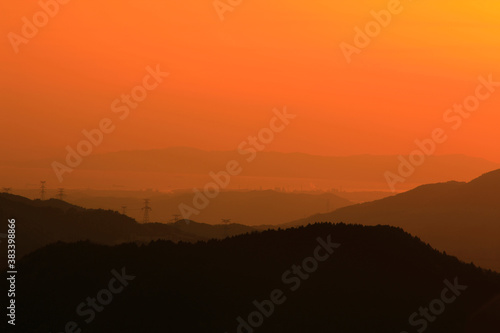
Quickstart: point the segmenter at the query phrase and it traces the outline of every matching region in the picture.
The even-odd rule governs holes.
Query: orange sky
[[[97,127],[100,119],[108,117],[116,121],[116,128],[95,151],[99,152],[184,146],[215,150],[234,150],[242,140],[268,124],[274,107],[287,106],[289,111],[300,116],[267,148],[276,151],[296,151],[326,155],[377,154],[409,154],[414,148],[413,140],[428,137],[435,127],[444,127],[451,137],[437,149],[437,154],[462,153],[499,162],[500,89],[454,132],[442,119],[444,111],[474,92],[480,75],[486,77],[491,74],[500,81],[500,19],[500,3],[495,0],[401,1],[404,10],[358,55],[348,65],[339,46],[342,42],[353,43],[355,25],[361,27],[371,20],[370,10],[386,9],[388,1],[284,1],[245,0],[221,21],[210,0],[161,1],[157,0],[116,1],[73,0],[59,8],[59,12],[26,44],[21,44],[17,55],[7,37],[9,31],[20,34],[23,16],[30,18],[40,9],[37,1],[2,2],[0,6],[1,62],[0,100],[2,129],[0,147],[4,159],[27,159],[65,156],[65,145],[74,145],[83,138],[80,131]],[[157,64],[171,75],[122,122],[110,109],[111,102],[141,82],[146,73],[145,68]]]

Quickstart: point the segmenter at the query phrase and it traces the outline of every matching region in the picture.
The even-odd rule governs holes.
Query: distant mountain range
[[[349,206],[324,214],[319,214],[282,225],[284,227],[305,225],[309,223],[330,221],[369,225],[390,225],[400,227],[430,243],[439,250],[445,250],[449,253],[467,261],[471,261],[484,267],[500,270],[500,169],[488,173],[467,183],[463,182],[452,182],[424,185],[410,191],[376,201]]]
[[[228,160],[237,160],[243,168],[242,173],[231,180],[230,188],[245,188],[258,189],[260,185],[265,188],[288,187],[308,189],[321,188],[342,188],[350,190],[389,190],[384,175],[387,170],[396,173],[400,162],[397,155],[379,156],[369,155],[347,156],[319,156],[297,153],[259,152],[253,161],[247,162],[248,155],[243,155],[235,151],[205,151],[192,148],[176,147],[166,149],[142,151],[125,151],[102,154],[93,154],[85,158],[84,162],[70,175],[65,176],[65,184],[74,187],[90,186],[96,188],[109,181],[108,187],[115,183],[132,188],[156,187],[161,188],[181,188],[200,187],[210,181],[209,173],[224,170]],[[500,168],[499,164],[482,159],[461,155],[445,155],[441,156],[430,156],[405,183],[398,184],[397,190],[409,189],[418,185],[451,180],[468,181],[480,174]],[[27,180],[34,174],[51,183],[59,183],[50,167],[54,159],[64,163],[65,154],[57,158],[32,161],[15,162],[3,161],[0,165],[17,167],[17,174],[26,169]],[[100,183],[95,182],[98,177]]]
[[[425,185],[404,193],[368,203],[349,205],[347,200],[328,195],[287,194],[271,191],[224,193],[207,208],[204,217],[214,224],[222,218],[235,218],[228,225],[212,225],[182,220],[175,223],[155,223],[141,224],[129,217],[112,210],[87,209],[54,199],[45,201],[33,200],[9,194],[0,194],[0,217],[5,220],[13,217],[18,219],[18,236],[25,240],[19,246],[18,253],[22,256],[45,245],[59,241],[71,242],[85,240],[90,240],[97,243],[111,245],[127,242],[147,242],[158,239],[192,242],[230,236],[278,227],[284,228],[325,221],[372,225],[389,225],[401,227],[436,247],[469,262],[500,271],[500,209],[498,203],[500,188],[500,169],[486,174],[470,182],[451,182]],[[325,214],[320,214],[288,223],[271,225],[274,219],[278,223],[291,216],[297,216],[304,207],[326,206],[328,200],[332,208],[346,206]],[[190,199],[190,195],[178,196],[167,204],[161,199],[154,201],[155,209],[174,210],[179,201]],[[267,220],[261,217],[267,213]]]
[[[144,246],[126,244],[110,247],[83,242],[70,244],[59,243],[47,246],[27,256],[19,262],[16,301],[22,309],[15,331],[30,332],[61,332],[71,322],[85,332],[178,332],[239,333],[262,332],[331,332],[354,333],[379,332],[418,332],[497,333],[500,326],[499,310],[500,274],[482,270],[439,252],[398,228],[383,226],[370,227],[340,224],[317,224],[303,228],[257,233],[223,240],[192,244],[157,241]],[[101,305],[92,308],[89,301],[96,296]]]
[[[269,190],[261,191],[221,191],[216,198],[212,200],[205,209],[201,209],[199,214],[190,216],[190,219],[210,224],[220,224],[222,219],[231,219],[232,223],[237,223],[252,226],[279,224],[310,215],[335,209],[353,204],[354,203],[333,193],[319,193],[315,194],[297,193],[286,193]],[[143,203],[142,198],[147,196],[150,200],[152,221],[166,223],[173,219],[173,215],[180,214],[179,205],[184,204],[193,207],[193,199],[195,195],[192,191],[168,194],[162,193],[141,193],[142,197],[136,194],[126,197],[95,195],[86,195],[76,194],[68,196],[67,200],[84,207],[91,208],[106,208],[120,211],[123,205],[127,206],[127,214],[141,222],[143,213],[140,208]]]

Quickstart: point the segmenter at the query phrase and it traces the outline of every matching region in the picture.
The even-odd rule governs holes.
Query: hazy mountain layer
[[[316,215],[287,224],[288,225],[302,225],[310,223],[324,221],[352,223],[358,223],[366,225],[374,225],[381,224],[401,227],[413,234],[417,235],[440,250],[444,250],[464,260],[473,262],[484,267],[500,270],[500,169],[486,174],[468,183],[453,182],[425,185],[404,193],[372,202],[341,208],[330,213]]]

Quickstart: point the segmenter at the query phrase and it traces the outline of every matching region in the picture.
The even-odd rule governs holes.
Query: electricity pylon
[[[45,200],[46,186],[45,188],[46,181],[41,181],[40,196],[41,200]]]
[[[59,187],[58,192],[56,196],[59,200],[63,200],[64,196],[65,196],[64,192],[64,188],[60,188]]]
[[[152,209],[149,205],[150,200],[148,199],[144,199],[144,207],[142,209],[144,212],[143,223],[149,223],[149,211],[153,210]]]

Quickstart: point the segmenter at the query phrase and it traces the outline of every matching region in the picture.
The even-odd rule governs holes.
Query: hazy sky
[[[443,127],[450,138],[438,148],[437,154],[463,153],[499,162],[500,87],[455,131],[442,118],[446,110],[475,92],[479,77],[491,75],[500,82],[500,4],[494,0],[439,0],[401,1],[402,10],[360,53],[352,55],[352,62],[348,64],[339,46],[342,42],[354,44],[355,26],[362,28],[373,19],[369,11],[386,9],[389,1],[284,1],[244,0],[220,20],[211,0],[155,1],[151,0],[121,1],[72,0],[61,6],[49,22],[15,52],[7,33],[22,34],[23,15],[31,21],[40,8],[37,1],[2,2],[0,6],[1,62],[0,100],[2,129],[0,144],[1,155],[16,159],[63,156],[65,145],[74,145],[83,138],[81,130],[96,128],[103,117],[113,119],[116,128],[95,151],[99,152],[184,146],[215,150],[237,149],[238,143],[268,124],[273,108],[285,106],[298,117],[267,149],[278,151],[297,151],[323,155],[378,154],[409,154],[414,148],[414,139],[428,138],[435,127]],[[112,102],[142,82],[148,66],[158,66],[171,74],[122,122],[111,109]]]

